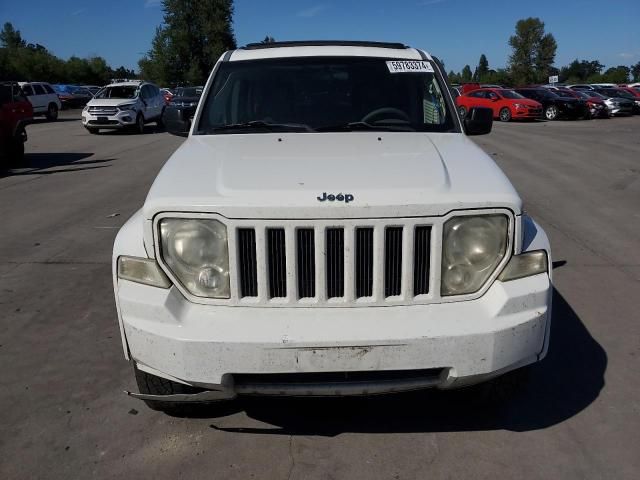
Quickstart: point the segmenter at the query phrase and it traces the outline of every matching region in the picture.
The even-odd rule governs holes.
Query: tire
[[[510,109],[506,107],[505,107],[501,109],[499,113],[499,117],[500,121],[504,122],[508,122],[511,120],[512,116]]]
[[[87,131],[91,134],[95,134],[93,135],[99,134],[100,130],[99,128],[89,128],[85,127]]]
[[[497,406],[512,401],[524,393],[530,380],[531,366],[527,366],[511,371],[481,384],[476,385],[468,389],[473,395],[474,400],[479,403],[488,406]]]
[[[465,118],[467,113],[467,109],[463,106],[459,106],[458,108],[458,112],[461,119],[463,119]]]
[[[52,103],[50,103],[45,114],[45,117],[50,121],[56,121],[58,117],[58,108],[56,104]]]
[[[25,149],[23,140],[19,135],[10,140],[7,151],[8,154],[9,164],[13,166],[22,166],[25,161]]]
[[[144,117],[140,112],[136,118],[135,133],[142,134],[144,134],[145,128],[145,124]]]
[[[134,365],[135,378],[140,393],[154,395],[189,394],[198,393],[205,390],[168,380],[145,372],[139,369]],[[211,404],[198,403],[194,404],[190,403],[168,402],[144,400],[147,406],[153,410],[160,411],[179,416],[187,412],[190,406],[195,405],[209,405]]]
[[[558,110],[556,106],[554,105],[549,105],[545,110],[545,118],[548,120],[552,121],[557,119],[558,115]]]
[[[160,115],[156,121],[156,123],[157,127],[161,129],[164,128],[163,116],[165,111],[165,108],[163,107]]]

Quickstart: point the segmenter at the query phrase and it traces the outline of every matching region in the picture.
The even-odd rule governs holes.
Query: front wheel
[[[10,164],[16,166],[20,166],[24,164],[25,154],[24,142],[20,136],[17,136],[10,140],[8,147],[8,155]]]
[[[558,115],[558,110],[556,106],[552,105],[548,106],[545,110],[545,118],[548,120],[553,120],[557,119]]]
[[[136,133],[143,134],[145,130],[145,122],[144,117],[142,114],[138,114],[137,118],[136,119],[136,125],[135,127]]]
[[[46,111],[45,116],[49,121],[53,121],[57,120],[58,116],[58,108],[56,104],[52,103],[48,105],[47,113]]]
[[[459,106],[458,109],[459,115],[461,119],[464,119],[466,117],[467,113],[467,109],[463,106]]]
[[[512,116],[511,112],[509,108],[506,107],[501,109],[499,113],[499,117],[500,121],[505,122],[507,122],[511,120]]]

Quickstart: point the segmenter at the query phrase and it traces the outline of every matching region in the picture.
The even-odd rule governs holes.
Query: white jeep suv
[[[470,109],[463,122],[458,115],[440,62],[424,51],[395,44],[360,42],[290,42],[252,45],[224,54],[214,67],[194,117],[188,137],[159,172],[142,208],[120,229],[113,249],[113,276],[119,324],[126,358],[132,361],[140,393],[129,393],[154,408],[171,409],[178,402],[230,399],[240,394],[291,395],[360,395],[428,388],[456,388],[494,379],[544,358],[549,341],[552,287],[550,247],[543,229],[523,212],[521,199],[497,165],[467,136],[490,132],[493,113],[488,109]],[[175,134],[187,124],[166,124]]]
[[[87,103],[82,112],[82,124],[91,133],[99,133],[99,129],[119,129],[128,128],[143,134],[146,123],[155,122],[160,126],[162,122],[162,115],[165,104],[164,98],[158,87],[152,83],[141,81],[133,81],[110,84],[104,87]]]

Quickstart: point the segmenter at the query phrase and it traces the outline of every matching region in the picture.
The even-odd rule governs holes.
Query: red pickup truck
[[[33,109],[28,99],[24,96],[20,87],[16,82],[0,82],[0,169],[8,166],[8,164],[18,164],[22,162],[24,158],[24,144],[27,140],[26,127],[31,121],[33,117]]]

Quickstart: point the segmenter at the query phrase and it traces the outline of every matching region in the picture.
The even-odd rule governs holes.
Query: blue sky
[[[541,18],[558,42],[556,66],[563,66],[575,58],[599,60],[607,66],[630,65],[640,61],[640,0],[527,0],[394,0],[235,0],[234,30],[239,45],[261,40],[267,34],[279,40],[322,39],[358,39],[403,42],[412,46],[423,48],[444,60],[447,70],[461,70],[465,64],[476,65],[480,54],[485,53],[492,68],[505,66],[509,53],[508,40],[518,19],[533,16]],[[43,44],[59,57],[98,55],[105,57],[112,66],[124,65],[136,69],[138,59],[149,49],[156,26],[162,22],[162,13],[159,0],[0,0],[0,22],[11,21],[28,42]]]

